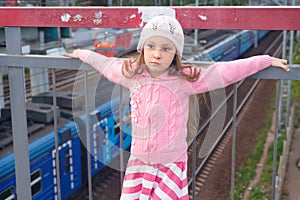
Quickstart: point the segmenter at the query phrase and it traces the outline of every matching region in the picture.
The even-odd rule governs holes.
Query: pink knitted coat
[[[84,62],[88,63],[111,81],[122,85],[130,89],[131,95],[132,131],[132,138],[131,153],[136,157],[146,163],[160,163],[179,162],[187,160],[187,144],[186,140],[189,102],[189,96],[193,94],[203,93],[212,90],[225,87],[259,71],[271,65],[271,60],[270,56],[259,56],[228,62],[221,62],[214,64],[206,69],[201,69],[201,74],[199,79],[195,82],[190,82],[177,76],[169,76],[168,70],[158,78],[152,78],[146,69],[140,74],[130,79],[126,78],[122,75],[122,66],[124,61],[116,58],[109,58],[87,50],[81,50],[78,57]]]

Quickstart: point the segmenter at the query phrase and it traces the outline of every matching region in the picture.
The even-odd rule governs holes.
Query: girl
[[[270,66],[278,67],[288,71],[287,61],[265,55],[252,57],[235,61],[218,63],[201,70],[190,65],[183,65],[181,61],[184,43],[184,36],[182,28],[178,21],[174,18],[166,16],[159,16],[151,19],[143,28],[137,49],[140,54],[135,60],[120,60],[116,58],[111,58],[86,50],[76,50],[70,54],[63,54],[68,57],[78,58],[94,67],[111,81],[122,85],[130,89],[131,97],[132,140],[131,149],[131,154],[124,179],[121,199],[161,199],[165,200],[188,199],[187,176],[187,143],[186,143],[189,100],[190,95],[202,93],[219,88],[225,87]]]

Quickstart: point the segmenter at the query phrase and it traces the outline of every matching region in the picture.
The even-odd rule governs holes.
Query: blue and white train
[[[244,30],[232,35],[226,39],[219,43],[205,50],[198,54],[194,55],[194,60],[197,61],[228,61],[233,60],[238,58],[242,55],[248,50],[255,44],[256,37],[254,31],[246,30]],[[269,31],[265,30],[259,30],[261,31],[257,31],[257,40],[259,41],[269,33]]]
[[[131,127],[124,121],[119,119],[119,99],[116,98],[99,106],[93,111],[89,113],[90,135],[91,140],[90,145],[91,167],[92,175],[96,174],[115,158],[119,153],[120,149],[120,123],[123,123],[123,149],[128,149],[131,142]],[[86,115],[82,114],[74,121],[58,118],[59,159],[61,196],[62,199],[68,199],[71,195],[82,187],[86,181],[87,175],[87,159],[85,125],[86,119]],[[45,132],[53,125],[44,125],[42,132],[42,136],[30,142],[28,147],[29,151],[31,182],[32,200],[44,199],[57,199],[58,195],[56,169],[56,160],[55,139],[53,131]],[[11,152],[0,158],[0,200],[6,200],[19,199],[16,195],[16,187],[14,157],[14,153]],[[129,106],[124,109],[124,117],[128,114]],[[4,152],[8,149],[6,148],[2,151]],[[37,135],[40,133],[34,133]]]

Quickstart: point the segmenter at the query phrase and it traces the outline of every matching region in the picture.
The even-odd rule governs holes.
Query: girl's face
[[[174,44],[168,39],[164,37],[160,36],[155,36],[150,38],[145,42],[144,49],[144,58],[147,69],[150,74],[153,78],[157,78],[167,70],[171,64],[174,58],[176,52],[176,48]]]

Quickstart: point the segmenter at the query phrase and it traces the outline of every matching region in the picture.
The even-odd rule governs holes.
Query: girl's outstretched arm
[[[200,78],[196,81],[191,83],[192,87],[193,87],[194,93],[201,93],[216,89],[225,87],[258,72],[259,71],[272,66],[280,68],[288,72],[289,70],[287,64],[287,60],[277,58],[266,55],[260,56],[255,56],[243,59],[225,62],[218,62],[214,64],[206,69],[201,69],[201,73]]]
[[[77,49],[70,53],[65,53],[62,55],[67,57],[74,58],[78,58],[82,61],[90,65],[106,77],[111,81],[116,83],[120,81],[123,77],[122,70],[123,61],[118,59],[119,58],[111,57],[107,57],[89,50],[83,50]]]

